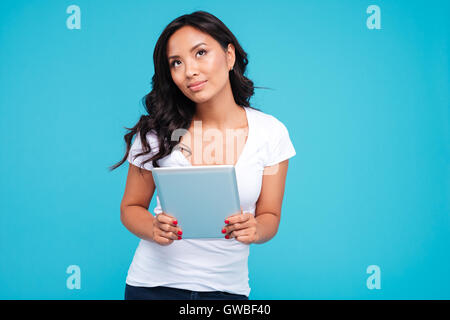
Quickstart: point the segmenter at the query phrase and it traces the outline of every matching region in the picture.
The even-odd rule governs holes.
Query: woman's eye
[[[196,53],[204,52],[206,55],[206,50],[202,49],[200,50]],[[203,53],[203,55],[204,55],[204,54]]]
[[[207,52],[206,50],[202,49],[198,51],[197,54],[201,52],[203,52],[205,53],[200,56],[204,56]],[[175,67],[175,63],[180,61],[178,60],[174,60],[171,64],[172,67]]]

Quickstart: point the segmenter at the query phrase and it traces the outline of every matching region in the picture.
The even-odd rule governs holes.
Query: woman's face
[[[225,52],[218,42],[208,34],[202,32],[197,29],[190,26],[184,26],[176,31],[169,39],[167,45],[167,54],[171,75],[174,82],[184,95],[194,102],[199,103],[207,101],[223,90],[229,83],[229,71],[233,67],[235,60],[235,54],[233,45],[229,43],[227,52]],[[198,87],[191,86],[197,82],[205,82]]]

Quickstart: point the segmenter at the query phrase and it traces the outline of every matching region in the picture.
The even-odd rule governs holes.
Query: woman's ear
[[[228,69],[229,71],[233,70],[235,62],[235,48],[233,44],[229,42],[227,52],[227,57]]]

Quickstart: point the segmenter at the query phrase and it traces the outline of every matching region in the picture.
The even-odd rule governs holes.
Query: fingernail
[[[178,240],[181,240],[183,238],[180,236],[178,236]]]
[[[229,220],[225,220],[225,223],[228,224],[229,224]]]
[[[225,238],[228,239],[229,239],[229,235],[226,235]]]
[[[178,231],[178,233],[177,231],[178,235],[182,235],[182,231]]]
[[[175,225],[177,225],[177,220],[174,220],[173,223]]]
[[[222,233],[226,233],[226,229],[224,227],[222,230]]]

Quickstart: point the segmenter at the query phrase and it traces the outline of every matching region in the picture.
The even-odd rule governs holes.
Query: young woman
[[[267,242],[275,236],[279,225],[289,158],[296,154],[287,129],[277,118],[250,106],[248,101],[254,92],[253,82],[244,76],[248,62],[246,54],[232,33],[218,18],[203,10],[177,18],[164,29],[156,44],[153,56],[155,71],[152,81],[152,91],[143,99],[148,115],[144,115],[125,137],[127,148],[124,158],[111,169],[116,168],[126,161],[130,162],[124,195],[121,205],[121,221],[127,229],[141,239],[126,277],[125,299],[248,299],[250,288],[248,282],[248,265],[249,245]],[[223,239],[182,239],[182,226],[177,224],[176,218],[162,212],[158,197],[154,215],[147,211],[155,189],[151,171],[153,167],[208,165],[218,165],[231,164],[235,166],[242,211],[232,215],[224,221],[223,229],[216,232],[223,235]],[[177,134],[181,128],[184,135]],[[234,137],[238,142],[234,148]]]

